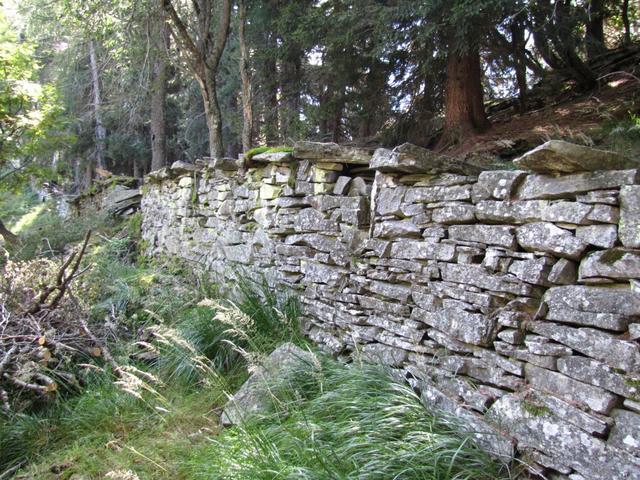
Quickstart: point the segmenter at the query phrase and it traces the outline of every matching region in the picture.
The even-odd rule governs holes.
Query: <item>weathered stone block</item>
[[[422,259],[428,259],[446,261],[452,261],[455,257],[455,245],[436,243],[428,241],[400,240],[392,244],[390,256],[394,258],[415,260]]]
[[[387,238],[392,239],[402,237],[420,237],[421,229],[410,220],[403,220],[399,221],[385,221],[374,224],[373,236],[377,238]]]
[[[575,262],[570,261],[566,259],[559,259],[553,266],[549,274],[548,279],[552,284],[566,285],[571,284],[576,282],[578,277],[578,268]]]
[[[477,225],[455,225],[448,228],[449,238],[453,240],[460,240],[470,242],[477,242],[489,245],[496,245],[511,249],[515,248],[515,231],[513,227],[507,226]]]
[[[327,160],[342,163],[368,165],[372,156],[372,151],[369,149],[364,149],[351,147],[341,146],[335,143],[325,143],[306,141],[299,141],[294,144],[293,156],[298,159]]]
[[[632,248],[640,248],[640,185],[626,185],[621,188],[620,193],[620,213],[619,234],[621,242],[625,247]]]
[[[518,184],[523,180],[527,173],[523,171],[483,171],[478,177],[478,181],[473,185],[472,198],[475,204],[481,200],[489,199],[508,200],[513,194]]]
[[[479,168],[461,161],[409,143],[405,143],[390,150],[381,148],[376,150],[371,160],[370,167],[379,171],[384,172],[419,173],[429,174],[454,173],[466,175],[479,173]]]
[[[637,371],[640,367],[640,348],[636,342],[622,340],[611,334],[591,328],[575,328],[563,326],[547,322],[533,321],[526,324],[528,330],[552,339],[569,347],[589,357],[600,360],[612,367],[628,372]]]
[[[567,356],[558,360],[557,366],[559,371],[570,377],[595,386],[603,388],[607,390],[628,398],[637,398],[640,391],[640,378],[623,375],[617,372],[611,367],[592,359],[576,356]]]
[[[638,183],[638,169],[630,170],[603,171],[566,175],[558,177],[543,175],[531,175],[527,176],[517,192],[517,199],[523,200],[568,198],[592,190],[615,188],[624,185],[632,185]]]
[[[640,415],[624,410],[618,409],[613,412],[612,416],[615,422],[608,441],[608,444],[615,447],[621,448],[626,450],[637,458],[640,457]]]
[[[561,140],[550,140],[545,143],[526,153],[513,162],[517,167],[531,170],[541,173],[562,174],[602,170],[620,170],[639,167],[638,162],[625,157],[617,152],[603,150],[571,143]]]
[[[490,344],[495,338],[497,326],[496,321],[482,314],[468,312],[461,309],[451,308],[445,308],[432,312],[426,311],[419,308],[414,308],[412,314],[412,319],[420,321],[441,331],[446,333],[454,338],[466,343],[486,346]]]
[[[599,251],[591,253],[581,261],[579,269],[579,281],[589,282],[593,280],[603,279],[622,280],[640,278],[640,250],[627,250],[618,248],[604,251]]]
[[[453,186],[416,187],[415,187],[408,190],[405,196],[405,201],[409,203],[431,203],[449,201],[466,200],[470,200],[471,196],[471,185],[455,185]]]
[[[474,285],[480,288],[497,292],[504,292],[511,293],[515,295],[531,295],[534,289],[529,285],[523,284],[518,280],[512,277],[488,274],[483,267],[474,265],[460,265],[447,263],[441,266],[441,272],[443,280],[466,285]]]
[[[550,223],[539,222],[521,226],[516,229],[516,234],[517,240],[521,247],[529,251],[538,251],[551,253],[561,257],[575,260],[579,259],[586,249],[587,244],[578,239],[576,239],[570,231],[562,229]]]
[[[612,248],[615,244],[617,240],[617,227],[614,225],[594,225],[590,226],[578,227],[576,230],[576,238],[577,238],[588,244],[604,248]]]
[[[443,224],[462,223],[472,223],[475,219],[475,210],[474,205],[462,203],[453,203],[434,209],[432,212],[432,221]]]

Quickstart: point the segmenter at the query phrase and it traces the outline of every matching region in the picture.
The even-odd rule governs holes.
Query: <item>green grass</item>
[[[201,446],[184,464],[188,478],[199,479],[225,478],[268,479],[465,479],[473,480],[509,478],[507,469],[476,448],[467,437],[458,433],[455,423],[429,413],[421,404],[417,395],[407,386],[397,383],[382,367],[363,364],[344,365],[334,360],[325,359],[320,369],[298,374],[284,385],[273,386],[275,412],[226,431]]]

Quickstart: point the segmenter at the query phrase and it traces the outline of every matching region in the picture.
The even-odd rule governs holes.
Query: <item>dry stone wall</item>
[[[428,406],[454,414],[483,447],[504,460],[516,455],[527,463],[531,472],[556,479],[640,479],[640,293],[636,293],[640,272],[640,172],[630,160],[601,151],[576,149],[562,142],[550,142],[515,161],[519,170],[485,170],[474,164],[440,156],[411,145],[373,151],[302,142],[290,153],[264,154],[253,158],[250,167],[229,159],[200,165],[177,164],[147,177],[142,203],[144,237],[150,254],[169,254],[193,261],[222,278],[232,278],[234,265],[265,274],[273,284],[285,285],[301,292],[308,336],[334,354],[357,351],[372,361],[382,362],[398,370],[415,386]]]

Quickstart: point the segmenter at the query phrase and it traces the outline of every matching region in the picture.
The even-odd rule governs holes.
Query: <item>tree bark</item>
[[[520,18],[515,17],[510,25],[512,41],[511,44],[514,67],[518,89],[519,111],[521,115],[526,111],[527,105],[527,66],[525,34],[524,24]]]
[[[170,38],[169,37],[170,33],[165,18],[161,16],[156,20],[159,27],[154,33],[154,35],[160,34],[160,41],[156,41],[155,56],[153,68],[151,87],[152,92],[151,101],[151,148],[152,152],[151,167],[152,172],[166,166],[167,159],[166,142],[166,107],[167,85],[167,51],[169,47]]]
[[[604,40],[604,0],[590,0],[588,8],[588,13],[589,17],[586,23],[586,42],[587,56],[589,60],[592,60],[606,51]]]
[[[17,236],[7,229],[1,219],[0,220],[0,234],[4,239],[7,244],[9,244],[14,245],[18,243],[19,239]]]
[[[94,118],[95,122],[96,158],[96,163],[98,168],[105,169],[106,132],[103,122],[102,115],[102,107],[99,72],[95,48],[94,41],[90,39],[89,44],[89,49],[90,65],[92,77],[93,99]]]
[[[175,40],[184,56],[189,70],[197,80],[204,105],[208,132],[210,156],[214,158],[221,158],[224,153],[222,135],[222,121],[217,96],[217,89],[216,76],[221,58],[228,38],[231,14],[231,0],[221,0],[217,2],[210,0],[199,0],[193,2],[196,19],[195,33],[190,33],[187,25],[180,17],[174,7],[171,0],[162,0],[166,19],[169,26],[171,35]],[[219,15],[218,24],[215,30],[215,36],[212,35],[212,17],[215,10]],[[220,3],[216,9],[214,3]]]
[[[439,145],[441,147],[460,142],[466,137],[483,131],[490,127],[484,108],[481,78],[480,58],[478,50],[471,50],[465,53],[457,53],[453,48],[447,59],[447,76],[445,90],[445,119],[444,132]]]
[[[629,14],[629,0],[623,0],[622,7],[622,19],[625,31],[624,34],[624,44],[627,45],[631,43],[631,32]]]
[[[246,0],[240,0],[239,11],[239,35],[240,59],[240,72],[242,84],[242,104],[243,118],[242,141],[242,147],[245,152],[251,149],[252,145],[253,119],[253,106],[252,75],[249,63],[249,51],[246,37],[247,9]]]

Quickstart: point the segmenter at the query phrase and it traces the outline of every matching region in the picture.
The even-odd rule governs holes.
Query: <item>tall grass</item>
[[[258,479],[377,479],[473,480],[510,478],[505,466],[493,460],[473,445],[469,437],[459,433],[454,423],[430,413],[422,406],[418,397],[409,387],[396,382],[383,367],[361,364],[346,365],[325,358],[320,369],[294,375],[285,384],[273,386],[274,410],[271,414],[250,420],[243,425],[227,431],[199,450],[184,466],[185,475],[195,479],[227,478]]]

